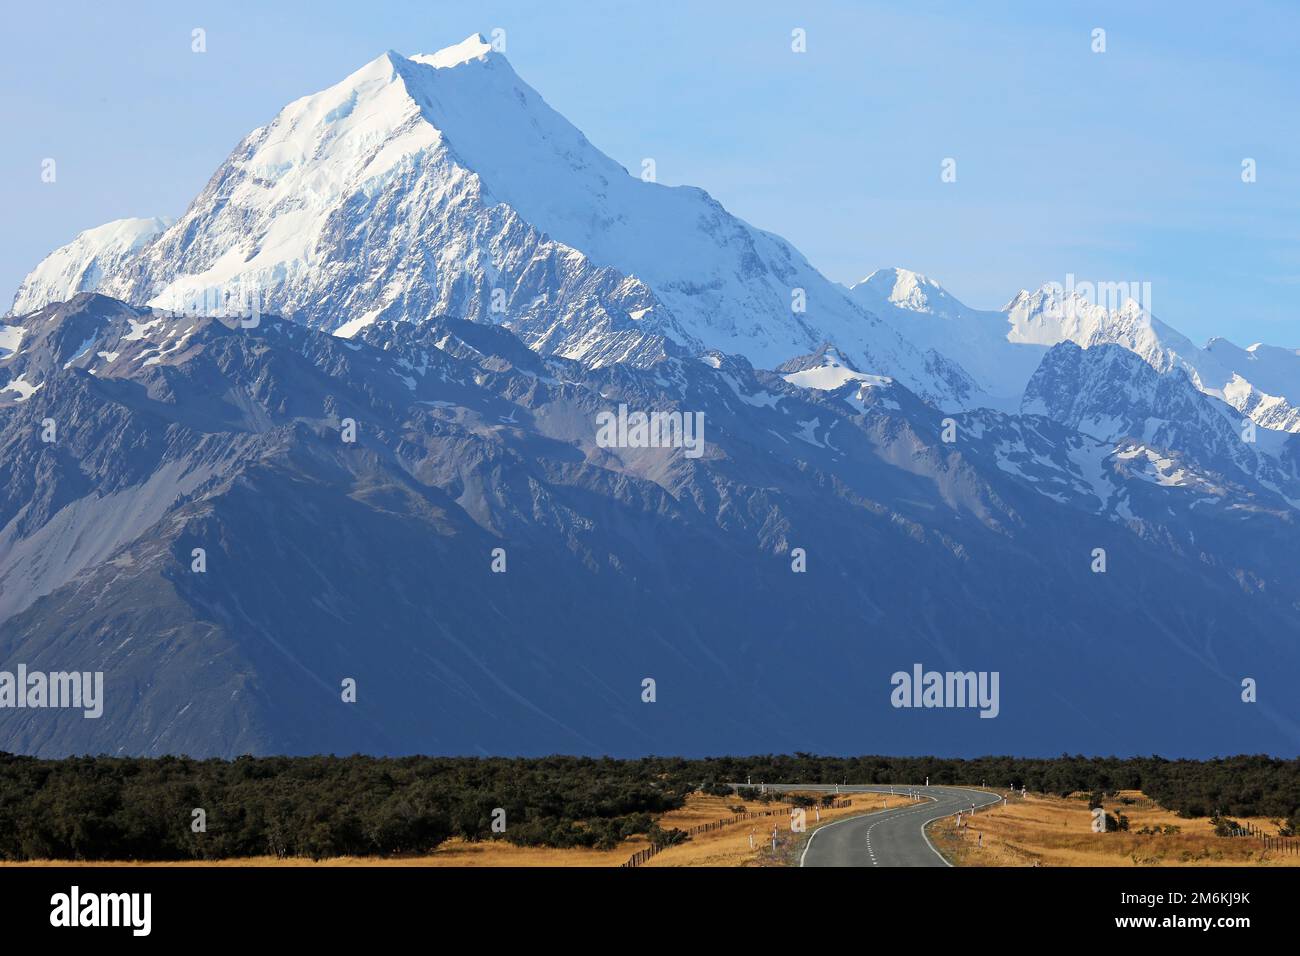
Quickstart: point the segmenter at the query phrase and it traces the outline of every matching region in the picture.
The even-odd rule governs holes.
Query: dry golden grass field
[[[950,818],[932,824],[929,834],[939,848],[959,866],[1300,866],[1300,856],[1265,849],[1259,839],[1217,837],[1208,818],[1184,819],[1161,807],[1122,803],[1123,798],[1148,803],[1138,792],[1125,792],[1104,802],[1110,814],[1122,813],[1129,818],[1130,831],[1093,834],[1086,794],[1063,798],[1036,795],[1010,800],[1007,806],[981,812],[958,832]],[[302,858],[257,857],[206,862],[161,863],[120,861],[110,864],[57,861],[11,864],[1,866],[75,865],[337,867],[362,866],[427,867],[617,867],[648,843],[637,838],[610,850],[520,847],[496,840],[473,843],[453,839],[427,855],[392,858],[344,857],[318,861]],[[782,813],[736,823],[692,836],[689,841],[666,849],[642,865],[653,867],[718,867],[787,865],[794,862],[805,835],[791,833],[789,816]],[[686,828],[734,816],[732,807],[745,806],[752,811],[782,808],[781,804],[742,803],[736,798],[696,794],[681,809],[659,816],[661,828]],[[833,820],[908,803],[904,797],[854,793],[851,807],[835,810],[807,811],[808,832]],[[1271,819],[1235,818],[1274,836],[1278,830]],[[779,850],[771,851],[772,825],[778,826]],[[1159,834],[1139,834],[1142,828],[1159,828]],[[1176,834],[1163,832],[1165,827],[1178,827]]]
[[[1103,807],[1112,815],[1123,813],[1129,819],[1129,831],[1093,834],[1086,793],[1064,798],[1034,795],[1010,800],[1006,806],[976,814],[959,833],[950,818],[934,823],[929,830],[933,842],[958,866],[1053,866],[1058,867],[1127,866],[1300,866],[1300,855],[1265,849],[1260,839],[1250,837],[1230,838],[1216,836],[1209,818],[1183,818],[1161,807],[1124,804],[1122,798],[1146,802],[1140,792],[1128,791],[1106,800]],[[1238,822],[1249,823],[1275,837],[1276,825],[1269,819],[1240,817]],[[1177,826],[1177,833],[1141,834],[1136,831]],[[983,847],[977,844],[982,833]]]
[[[779,851],[801,843],[806,834],[792,835],[786,816],[743,821],[721,829],[693,835],[689,842],[670,848],[653,857],[644,865],[650,867],[710,866],[722,867],[784,864],[786,855]],[[695,794],[683,809],[664,815],[659,825],[663,827],[676,826],[681,828],[728,817],[728,805],[738,805],[734,799],[710,797]],[[874,794],[852,794],[852,806],[842,809],[820,810],[820,822],[811,808],[806,813],[807,831],[811,832],[821,824],[887,807],[898,806],[909,802],[906,797]],[[778,837],[781,845],[775,857],[771,851],[771,835],[774,822],[778,825]],[[750,804],[750,810],[764,809],[762,804]],[[756,848],[750,849],[751,832]]]
[[[259,866],[288,867],[335,866],[462,867],[559,867],[618,866],[649,843],[637,838],[610,850],[521,847],[495,840],[473,843],[452,839],[428,855],[393,858],[345,857],[314,861],[304,858],[256,857],[216,861],[83,863],[78,861],[41,861],[29,863],[0,863],[0,866],[103,865],[175,866]],[[772,824],[778,825],[781,851],[787,851],[800,842],[803,835],[791,833],[789,817],[783,814],[742,821],[719,829],[694,835],[689,841],[669,848],[649,860],[644,866],[744,866],[781,864],[785,855],[771,853]],[[693,793],[683,808],[661,815],[656,822],[665,829],[690,827],[735,816],[730,807],[744,806],[752,812],[785,807],[781,804],[744,803],[735,797],[719,797]],[[854,794],[850,808],[820,811],[821,823],[908,802],[901,796]],[[807,825],[809,833],[819,825],[816,812],[807,810]],[[755,849],[750,848],[751,829],[754,835]]]

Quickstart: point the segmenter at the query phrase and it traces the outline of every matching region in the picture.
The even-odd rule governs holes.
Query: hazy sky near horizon
[[[998,308],[1021,288],[1077,280],[1151,282],[1153,311],[1200,343],[1212,335],[1300,347],[1300,4],[1260,2],[1241,10],[1227,4],[747,2],[325,2],[255,3],[30,3],[6,9],[0,72],[0,120],[7,135],[0,156],[0,296],[6,309],[20,280],[41,258],[85,228],[125,216],[180,215],[238,141],[292,100],[331,85],[385,50],[431,52],[474,33],[505,29],[507,56],[518,74],[601,149],[632,171],[653,156],[661,183],[699,185],[747,222],[786,237],[831,279],[850,284],[879,266],[898,265],[926,273],[971,307]],[[57,183],[41,183],[41,161],[58,161]],[[190,52],[194,27],[206,29],[207,53]],[[956,159],[957,182],[941,183],[941,163]],[[807,53],[790,50],[794,28],[806,30]],[[1106,53],[1092,52],[1094,28],[1106,30]],[[1256,162],[1257,182],[1242,183],[1245,158]]]

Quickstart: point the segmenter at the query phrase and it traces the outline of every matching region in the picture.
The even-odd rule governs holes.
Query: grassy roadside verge
[[[956,866],[989,867],[1020,866],[1086,867],[1097,866],[1169,867],[1222,866],[1300,867],[1300,852],[1284,852],[1255,837],[1229,837],[1216,835],[1214,822],[1208,816],[1184,817],[1159,806],[1138,791],[1122,791],[1103,800],[1101,805],[1113,819],[1125,818],[1128,829],[1094,834],[1088,794],[1074,794],[1067,797],[1032,794],[976,815],[959,829],[951,816],[935,822],[927,829],[932,843]],[[1238,817],[1233,821],[1275,839],[1283,821],[1254,817]]]

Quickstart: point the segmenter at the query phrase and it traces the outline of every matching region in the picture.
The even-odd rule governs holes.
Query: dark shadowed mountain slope
[[[531,351],[505,329],[453,320],[370,324],[351,341],[267,316],[251,329],[233,320],[166,316],[85,294],[17,320],[24,333],[0,373],[40,387],[0,391],[0,669],[104,671],[106,704],[98,721],[64,710],[0,709],[0,749],[49,755],[88,751],[196,754],[370,752],[693,754],[766,750],[1058,753],[1063,750],[1179,753],[1296,749],[1299,603],[1293,512],[1240,474],[1222,502],[1154,485],[1112,445],[1047,416],[971,412],[956,419],[956,442],[943,442],[943,415],[896,383],[838,364],[824,351],[779,376],[719,354],[687,358],[671,347],[650,367],[593,367]],[[1000,672],[1000,715],[982,720],[973,709],[893,709],[890,675],[917,662],[937,670]],[[619,408],[703,412],[705,449],[599,447],[596,416]],[[785,380],[807,374],[845,376],[839,388],[808,388]],[[1260,680],[1260,703],[1240,702],[1241,678]],[[1091,573],[1094,548],[1107,549],[1107,573]],[[807,572],[792,572],[791,549],[806,550]],[[641,701],[643,678],[656,680],[656,702]],[[357,681],[356,703],[340,699],[345,678]],[[492,572],[494,548],[505,549],[506,573]],[[206,551],[206,572],[192,571],[194,548]],[[346,418],[356,422],[356,442],[342,440]],[[57,424],[56,441],[41,441],[46,420]]]

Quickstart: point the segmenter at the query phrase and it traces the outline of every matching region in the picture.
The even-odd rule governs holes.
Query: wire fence
[[[1248,822],[1238,827],[1232,828],[1222,835],[1232,838],[1251,838],[1259,840],[1263,849],[1277,852],[1281,855],[1300,855],[1300,839],[1293,836],[1270,835],[1254,824]]]
[[[769,818],[779,815],[788,815],[795,808],[793,804],[789,806],[763,811],[749,811],[719,820],[693,826],[684,831],[687,836],[718,830],[751,819]],[[657,854],[668,847],[652,845],[635,853],[624,863],[619,866],[622,868],[631,868],[640,866]],[[821,807],[821,809],[843,809],[852,806],[852,800],[845,799]]]

